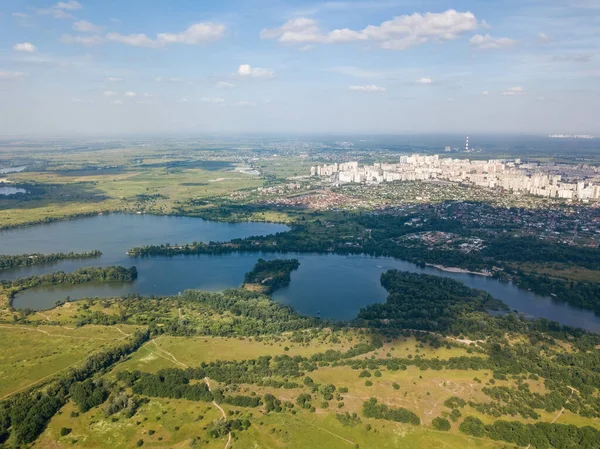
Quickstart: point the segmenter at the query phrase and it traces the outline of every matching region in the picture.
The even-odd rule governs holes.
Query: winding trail
[[[221,413],[224,420],[227,421],[226,413],[225,412],[221,406],[213,400],[212,404],[219,409]],[[225,449],[229,449],[227,448],[231,445],[232,435],[230,431],[228,434],[228,440],[225,446]],[[212,391],[209,379],[208,377],[205,377],[204,380],[210,392],[211,391]]]
[[[554,424],[560,417],[564,413],[565,409],[564,405],[559,412],[552,421],[551,423]],[[571,390],[571,394],[569,398],[565,403],[565,405],[568,404],[576,390],[577,392],[579,391],[574,388],[569,386],[567,387]]]
[[[160,355],[168,359],[174,363],[179,365],[185,368],[189,368],[189,366],[177,360],[177,358],[171,353],[161,348],[157,343],[156,339],[152,339],[153,343],[159,352],[159,356]],[[227,422],[227,416],[224,410],[217,402],[213,400],[212,403],[221,413],[223,419]],[[232,438],[231,432],[229,432],[227,441],[224,449],[228,449],[231,444]],[[204,380],[210,392],[212,392],[210,382],[208,377],[205,377]]]

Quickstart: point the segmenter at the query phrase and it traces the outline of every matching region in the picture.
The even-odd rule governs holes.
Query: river
[[[83,266],[135,265],[140,275],[135,282],[128,284],[93,284],[74,286],[41,287],[24,291],[16,296],[13,303],[15,308],[30,308],[38,310],[52,307],[57,300],[121,295],[135,292],[146,296],[157,295],[175,295],[186,289],[198,289],[216,291],[239,286],[258,258],[299,258],[301,267],[292,273],[290,285],[275,292],[273,299],[293,306],[299,313],[333,319],[352,319],[365,305],[385,301],[387,293],[380,283],[380,274],[391,269],[444,276],[464,282],[468,286],[486,291],[505,302],[509,307],[531,317],[543,317],[564,324],[600,333],[600,318],[592,312],[569,305],[553,298],[545,298],[492,278],[463,273],[441,271],[433,267],[422,268],[402,260],[355,255],[315,254],[235,253],[231,254],[141,258],[130,258],[124,253],[131,247],[151,244],[223,241],[257,235],[266,235],[287,230],[285,225],[262,223],[238,223],[232,224],[206,221],[197,218],[138,215],[110,214],[5,231],[0,232],[0,254],[42,253],[99,250],[104,254],[98,259],[60,261],[56,263],[0,272],[0,279],[12,279],[60,270],[71,271]]]

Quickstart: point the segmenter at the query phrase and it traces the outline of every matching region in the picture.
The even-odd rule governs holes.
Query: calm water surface
[[[13,304],[15,308],[43,309],[52,307],[57,300],[96,297],[116,296],[134,292],[144,295],[173,295],[186,289],[198,289],[213,291],[239,286],[258,258],[294,257],[300,259],[301,267],[292,273],[290,286],[276,291],[273,299],[292,306],[302,314],[338,319],[352,319],[365,305],[385,301],[387,293],[380,283],[381,274],[390,269],[445,276],[461,281],[471,287],[485,290],[514,309],[532,317],[542,317],[600,333],[600,318],[592,312],[570,306],[555,299],[545,298],[490,278],[466,274],[444,272],[431,267],[421,268],[411,263],[389,258],[316,254],[239,253],[212,256],[208,255],[144,258],[134,259],[125,255],[126,250],[134,246],[165,243],[185,243],[195,241],[221,241],[286,231],[287,226],[261,223],[246,223],[230,224],[206,221],[194,218],[112,214],[7,231],[0,233],[0,254],[15,254],[34,252],[58,252],[100,250],[104,253],[100,259],[69,261],[63,261],[53,264],[0,272],[0,279],[12,279],[60,270],[71,271],[83,266],[134,265],[138,268],[139,276],[135,282],[128,284],[92,284],[77,286],[42,287],[25,291],[15,297]]]

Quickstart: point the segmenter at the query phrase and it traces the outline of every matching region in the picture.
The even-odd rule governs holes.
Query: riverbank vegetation
[[[10,269],[25,267],[35,265],[47,264],[63,260],[85,259],[92,258],[98,258],[103,254],[98,250],[93,250],[88,252],[76,253],[72,252],[66,253],[40,254],[4,255],[0,255],[0,271]]]
[[[128,269],[118,266],[110,266],[112,267],[88,268],[81,268],[71,273],[66,273],[62,271],[8,281],[4,280],[0,281],[3,292],[8,298],[10,302],[18,292],[28,289],[41,286],[59,285],[75,285],[93,282],[100,282],[104,283],[115,282],[131,282],[137,279],[137,270],[135,266]]]
[[[243,287],[250,290],[257,290],[269,295],[278,289],[289,285],[291,278],[291,272],[298,269],[300,265],[299,261],[296,259],[285,260],[279,259],[267,261],[260,258],[251,271],[246,273]]]

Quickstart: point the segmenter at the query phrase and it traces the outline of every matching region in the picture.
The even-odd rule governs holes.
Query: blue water
[[[494,279],[470,274],[445,272],[431,267],[421,268],[411,263],[390,258],[320,254],[235,253],[231,254],[143,258],[130,258],[124,253],[131,247],[151,244],[220,241],[286,231],[287,227],[282,225],[259,223],[243,223],[231,224],[207,221],[194,218],[112,214],[0,232],[0,253],[11,254],[100,250],[105,254],[98,259],[60,261],[49,265],[30,267],[0,272],[0,279],[12,279],[60,270],[71,271],[83,266],[136,265],[140,276],[134,283],[122,284],[39,287],[19,293],[13,301],[14,308],[46,309],[68,296],[72,299],[117,296],[135,292],[146,296],[157,295],[174,295],[187,289],[214,291],[240,286],[246,272],[250,271],[258,258],[298,258],[301,264],[299,270],[292,272],[290,285],[275,292],[273,299],[293,306],[299,313],[333,319],[353,319],[362,307],[373,303],[386,301],[387,293],[380,283],[381,274],[390,269],[394,269],[449,277],[463,282],[468,286],[486,291],[505,302],[509,307],[532,317],[543,317],[564,324],[600,333],[600,318],[592,312],[571,306],[556,299],[542,297]]]

